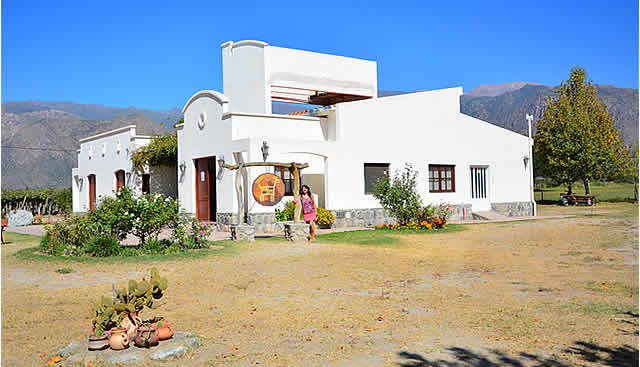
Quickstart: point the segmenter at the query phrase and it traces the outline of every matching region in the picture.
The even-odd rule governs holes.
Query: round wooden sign
[[[285,186],[283,180],[279,177],[270,173],[266,173],[261,175],[253,182],[252,189],[254,199],[263,206],[273,206],[279,203],[284,195],[285,191]]]

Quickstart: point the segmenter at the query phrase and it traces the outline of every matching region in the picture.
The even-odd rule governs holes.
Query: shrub
[[[140,238],[141,242],[145,243],[148,237],[156,237],[163,227],[174,225],[179,220],[179,206],[178,201],[170,198],[164,198],[158,194],[148,194],[140,197],[135,200],[133,207],[131,207],[129,212],[125,212],[124,216],[132,219],[132,226],[131,233]]]
[[[196,219],[182,212],[177,220],[172,227],[173,232],[171,236],[172,241],[180,248],[185,249],[189,249],[204,248],[208,247],[208,242],[207,238],[210,236],[214,229],[213,225],[205,223],[201,223]]]
[[[42,216],[38,215],[36,215],[33,220],[33,224],[41,224],[43,223]]]
[[[291,201],[287,202],[282,210],[275,209],[275,213],[276,217],[276,221],[290,221],[294,220],[295,206],[295,201]]]
[[[417,223],[427,222],[431,221],[435,216],[436,218],[436,210],[433,206],[429,205],[427,205],[419,208],[416,212],[414,219],[414,221],[419,222]]]
[[[196,219],[192,217],[191,222],[189,248],[203,248],[208,247],[208,238],[211,234],[213,230],[213,226],[209,224],[205,223],[201,223]]]
[[[417,173],[410,164],[406,164],[404,170],[396,173],[392,181],[389,176],[385,176],[375,185],[373,195],[387,211],[391,213],[399,223],[403,225],[415,218],[418,211],[422,207],[421,199],[416,187],[416,181]]]
[[[60,255],[64,253],[65,249],[69,252],[73,252],[74,246],[80,253],[84,245],[93,234],[89,221],[86,216],[73,216],[62,222],[56,222],[55,224],[45,226],[46,233],[40,245],[41,251],[49,255]]]
[[[151,239],[143,244],[141,248],[145,253],[150,254],[163,254],[165,249],[172,245],[172,241],[166,240]]]
[[[91,238],[86,244],[84,249],[87,254],[98,257],[103,257],[116,256],[120,254],[122,250],[119,239],[117,237],[110,235],[98,235]]]
[[[437,218],[441,218],[446,223],[453,212],[453,209],[451,205],[447,203],[440,203],[435,209],[435,215]]]
[[[322,225],[329,225],[333,224],[335,219],[335,215],[328,210],[327,210],[323,208],[317,208],[317,217],[315,221],[317,224]]]

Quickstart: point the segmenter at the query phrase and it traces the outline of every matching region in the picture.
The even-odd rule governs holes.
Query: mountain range
[[[180,109],[160,110],[110,107],[102,105],[65,102],[20,101],[2,103],[2,152],[1,161],[3,189],[55,187],[70,187],[71,169],[77,165],[77,150],[79,146],[79,139],[116,128],[133,124],[137,126],[137,133],[148,135],[154,134],[163,135],[170,131],[169,127],[182,116]],[[516,82],[494,85],[486,85],[475,88],[461,97],[461,111],[466,114],[525,135],[528,129],[525,114],[533,114],[536,120],[541,116],[546,98],[554,93],[554,87],[528,82]],[[626,143],[638,143],[638,90],[597,84],[597,91],[622,130]],[[286,113],[301,110],[299,105],[273,104],[273,113]],[[379,91],[379,97],[408,93],[403,91]]]

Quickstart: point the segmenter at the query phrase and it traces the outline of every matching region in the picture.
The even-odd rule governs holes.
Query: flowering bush
[[[213,224],[201,223],[196,219],[191,217],[185,213],[181,213],[178,220],[172,228],[173,231],[171,237],[172,241],[178,246],[183,249],[187,249],[204,248],[208,247],[207,238],[210,236],[214,229]]]
[[[335,219],[335,215],[331,212],[330,211],[323,208],[317,208],[317,216],[315,222],[320,225],[329,225],[333,224]]]
[[[435,216],[442,219],[442,220],[446,222],[454,211],[452,206],[450,204],[446,203],[440,203],[435,209]]]
[[[81,249],[93,234],[90,224],[86,216],[72,216],[65,221],[45,226],[46,233],[40,244],[40,250],[45,254],[57,256],[56,255],[82,253]]]
[[[376,230],[389,230],[393,231],[412,230],[436,230],[442,228],[446,228],[446,221],[440,218],[436,218],[431,221],[423,221],[419,223],[413,222],[409,222],[405,225],[397,224],[389,225],[391,224],[384,224],[376,226]]]

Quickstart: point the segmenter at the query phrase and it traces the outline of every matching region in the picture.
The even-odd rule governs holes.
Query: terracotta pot
[[[174,331],[172,327],[169,322],[162,318],[156,318],[153,320],[158,320],[151,325],[156,328],[158,332],[159,340],[165,340],[169,339],[174,335]],[[157,324],[161,322],[162,326],[160,328]]]
[[[157,345],[159,340],[158,331],[155,327],[151,326],[141,326],[137,328],[137,333],[134,339],[135,345],[139,347],[149,348],[149,347]]]
[[[128,348],[130,339],[127,334],[127,330],[123,328],[114,328],[109,331],[109,344],[112,350],[120,350]]]
[[[88,339],[88,350],[100,350],[108,348],[110,346],[109,339],[108,335],[106,333],[105,335],[99,336],[94,335],[90,335]]]
[[[133,340],[136,335],[136,332],[137,326],[141,321],[139,317],[138,318],[137,313],[130,313],[124,318],[123,319],[120,324],[120,327],[126,329],[129,340]]]
[[[7,218],[3,218],[2,220],[1,218],[1,226],[4,227],[8,226],[8,220]]]

